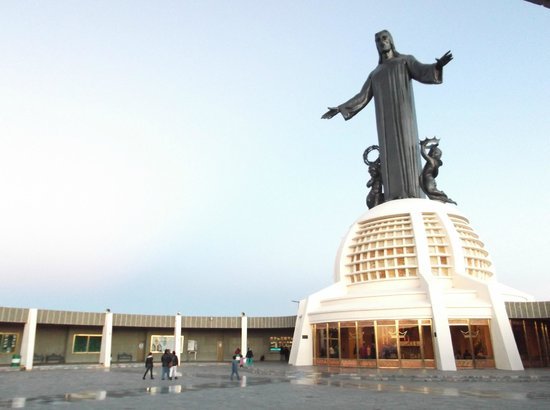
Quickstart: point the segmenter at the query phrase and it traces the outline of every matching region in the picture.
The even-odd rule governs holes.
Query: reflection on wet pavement
[[[205,383],[197,385],[190,384],[186,385],[153,386],[144,388],[121,390],[108,391],[104,390],[92,391],[86,391],[54,395],[48,395],[32,397],[19,397],[8,400],[0,400],[0,408],[23,408],[27,405],[55,405],[66,402],[90,401],[99,401],[108,398],[116,398],[133,397],[145,395],[170,394],[179,394],[190,391],[202,390],[216,388],[227,388],[244,387],[271,383],[273,380],[265,378],[257,378],[251,383],[247,383],[247,376],[242,376],[240,381],[222,381]],[[218,376],[210,376],[214,379]]]
[[[360,382],[346,381],[334,381],[314,378],[316,379],[305,379],[291,380],[291,384],[312,385],[319,385],[343,388],[352,388],[370,391],[385,392],[415,393],[436,396],[453,396],[457,397],[462,396],[466,396],[490,399],[521,400],[534,399],[550,399],[550,393],[546,395],[508,391],[494,390],[484,390],[462,389],[451,387],[435,387],[423,385],[409,385],[358,381]]]
[[[352,376],[345,380],[337,380],[320,373],[306,375],[298,374],[275,378],[259,377],[249,378],[242,376],[240,381],[230,381],[215,375],[202,374],[195,377],[210,379],[209,382],[197,384],[176,384],[165,386],[151,386],[143,388],[107,391],[108,390],[86,391],[53,395],[47,395],[32,397],[18,397],[6,400],[0,400],[0,408],[23,408],[30,405],[35,406],[55,405],[85,401],[100,401],[111,398],[137,397],[147,395],[182,394],[186,392],[212,389],[235,388],[243,388],[274,383],[289,383],[293,385],[322,386],[380,392],[405,393],[412,393],[436,396],[473,397],[487,399],[522,400],[550,400],[550,393],[530,392],[525,393],[512,391],[472,389],[426,385],[414,383],[402,384],[395,382],[382,383],[377,381],[367,380],[359,376]]]

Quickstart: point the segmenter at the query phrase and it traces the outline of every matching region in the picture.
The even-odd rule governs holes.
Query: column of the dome
[[[492,305],[491,331],[493,338],[493,346],[495,357],[495,364],[498,369],[511,370],[524,370],[521,358],[514,337],[511,326],[502,297],[492,284],[487,284],[487,289]]]
[[[417,255],[418,271],[418,275],[431,304],[432,314],[434,349],[436,360],[436,365],[439,370],[456,371],[456,363],[455,363],[448,317],[441,287],[435,281],[431,271],[430,257],[428,251],[428,243],[425,231],[424,223],[421,212],[411,212],[411,219],[414,232]]]
[[[474,289],[480,298],[484,300],[490,304],[490,310],[491,314],[489,318],[491,323],[490,329],[496,368],[506,370],[523,370],[523,366],[505,307],[504,301],[498,289],[496,281],[483,282],[477,278],[472,278],[465,274],[461,275],[457,274],[455,279],[455,283],[462,288]]]
[[[523,370],[523,365],[515,341],[502,296],[495,288],[496,282],[496,275],[491,267],[492,275],[490,279],[484,281],[472,277],[467,274],[466,269],[463,246],[457,231],[447,215],[442,215],[441,219],[448,233],[454,259],[453,284],[458,287],[476,290],[478,296],[489,303],[491,307],[491,336],[493,347],[496,368],[506,370]]]
[[[313,364],[313,337],[311,329],[311,324],[307,312],[308,303],[310,298],[299,301],[299,304],[293,337],[293,342],[289,359],[289,364],[296,366],[309,366]]]

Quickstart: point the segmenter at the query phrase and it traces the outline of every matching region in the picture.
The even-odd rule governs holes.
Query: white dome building
[[[337,254],[333,284],[301,301],[298,311],[290,363],[294,365],[327,365],[363,367],[430,368],[453,370],[459,368],[495,368],[513,370],[523,369],[503,301],[532,301],[530,296],[499,284],[496,280],[491,261],[483,243],[456,206],[426,199],[405,199],[390,201],[365,212],[351,227],[342,242]]]

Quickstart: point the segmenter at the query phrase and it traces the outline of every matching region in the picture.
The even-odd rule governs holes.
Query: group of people
[[[177,372],[177,368],[180,363],[175,351],[170,352],[170,349],[166,349],[161,357],[162,371],[161,379],[164,380],[167,378],[170,380],[174,379],[178,379]],[[247,366],[252,366],[254,357],[253,352],[249,347],[245,356],[241,355],[241,348],[236,348],[231,365],[232,369],[230,379],[232,380],[235,375],[239,381],[240,380],[240,376],[238,372],[239,367]],[[146,370],[143,376],[144,381],[148,373],[150,373],[150,378],[154,379],[153,373],[154,361],[153,353],[150,351],[145,360],[145,364]]]
[[[243,356],[239,347],[237,347],[234,353],[233,358],[231,365],[232,370],[230,378],[232,381],[235,375],[239,381],[240,377],[238,371],[239,367],[243,368],[245,364],[248,367],[253,365],[253,356],[254,358],[253,351],[249,347],[245,356]]]
[[[247,350],[246,355],[242,355],[241,350],[238,346],[234,353],[234,360],[238,360],[239,362],[239,367],[243,367],[244,365],[248,366],[252,366],[254,361],[254,357],[253,352],[251,348],[247,348]]]
[[[174,379],[178,379],[177,372],[177,368],[179,364],[179,360],[177,355],[175,351],[170,352],[170,349],[166,349],[161,357],[162,372],[161,379],[164,380],[168,378],[170,380]],[[150,378],[154,380],[153,372],[154,360],[152,351],[151,353],[150,351],[145,360],[145,364],[146,370],[143,377],[144,380],[149,372],[150,374]]]

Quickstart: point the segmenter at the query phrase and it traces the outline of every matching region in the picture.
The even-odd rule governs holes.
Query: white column
[[[247,317],[243,311],[241,318],[241,353],[242,355],[246,355],[247,349]]]
[[[520,371],[524,369],[515,340],[510,322],[505,306],[504,301],[498,291],[492,285],[487,285],[489,295],[492,305],[492,310],[491,329],[496,369],[513,370]]]
[[[28,311],[27,323],[26,321],[24,328],[22,341],[21,346],[21,367],[27,370],[31,370],[33,366],[34,351],[35,345],[36,334],[37,320],[37,308],[31,308]]]
[[[105,317],[102,335],[101,349],[100,354],[100,359],[99,361],[104,367],[109,368],[111,365],[112,339],[113,315],[109,308],[105,313]]]
[[[420,212],[411,212],[410,214],[415,236],[419,277],[429,299],[432,309],[432,322],[433,342],[436,365],[438,370],[451,371],[456,371],[456,365],[453,351],[452,342],[446,307],[442,289],[434,280],[431,270],[430,256],[428,252],[429,247],[424,225],[423,217]],[[439,218],[442,220],[446,218]]]
[[[313,337],[311,325],[307,313],[309,298],[300,301],[299,304],[293,337],[293,341],[288,364],[296,366],[311,366],[313,363]]]
[[[182,360],[181,353],[183,349],[183,347],[181,341],[181,328],[182,318],[180,313],[177,313],[175,317],[174,334],[174,349],[176,353],[176,354],[179,358],[181,362]]]

